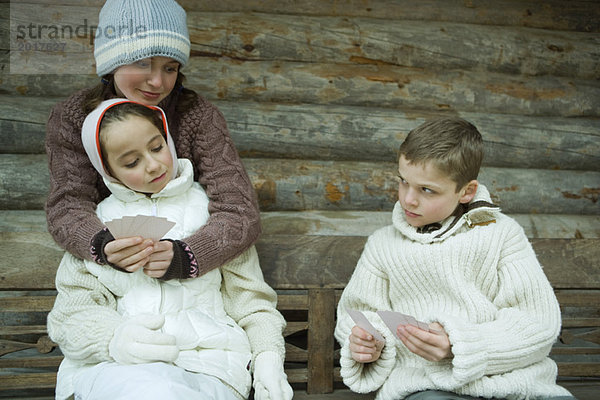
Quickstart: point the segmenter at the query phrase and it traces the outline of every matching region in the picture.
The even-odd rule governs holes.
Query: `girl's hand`
[[[427,360],[436,362],[453,357],[451,346],[448,335],[441,324],[435,322],[429,325],[432,330],[428,332],[412,325],[402,325],[398,326],[397,331],[398,335],[406,347],[412,352]]]
[[[363,363],[368,363],[376,361],[380,357],[384,344],[383,342],[378,341],[368,332],[356,325],[352,329],[349,338],[349,347],[353,358],[356,362]]]
[[[134,272],[145,265],[149,260],[150,255],[154,252],[152,239],[144,239],[138,236],[136,237],[132,237],[116,239],[107,243],[104,248],[104,252],[109,263],[118,267],[128,272]]]
[[[154,251],[149,257],[148,263],[144,267],[144,273],[148,276],[154,278],[160,278],[164,276],[171,264],[174,254],[172,241],[164,240],[162,241],[157,241],[153,243]]]

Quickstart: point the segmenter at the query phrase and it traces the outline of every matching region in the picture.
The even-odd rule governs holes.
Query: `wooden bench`
[[[266,280],[279,292],[278,306],[288,322],[286,330],[286,372],[296,391],[295,399],[373,399],[373,394],[364,395],[352,394],[341,383],[338,363],[339,347],[333,336],[337,301],[352,272],[366,240],[365,236],[286,234],[267,234],[260,239],[257,245]],[[47,232],[0,232],[0,319],[0,398],[28,398],[43,399],[52,397],[57,368],[62,358],[60,351],[46,334],[45,317],[55,301],[54,274],[63,253],[53,242]],[[535,249],[562,307],[563,327],[560,339],[553,348],[552,355],[559,367],[559,383],[569,389],[581,400],[595,398],[600,391],[600,239],[531,239]]]

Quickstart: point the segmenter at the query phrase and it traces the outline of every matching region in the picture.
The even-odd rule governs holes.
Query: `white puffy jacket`
[[[133,316],[145,313],[165,315],[165,323],[161,331],[175,336],[180,352],[175,364],[187,370],[212,375],[228,383],[244,397],[248,396],[251,385],[251,377],[248,366],[252,357],[250,346],[246,333],[225,311],[220,289],[222,277],[218,268],[200,277],[192,279],[163,281],[146,276],[141,269],[131,274],[124,273],[109,266],[86,261],[86,268],[117,297],[117,311],[124,316]],[[149,197],[129,189],[119,183],[104,181],[113,194],[98,205],[97,214],[103,222],[125,216],[150,215],[165,217],[176,224],[164,237],[171,239],[181,239],[197,231],[208,219],[208,199],[202,187],[193,180],[193,168],[188,159],[180,159],[178,167],[179,176],[168,183],[162,191]],[[74,372],[82,366],[67,358],[63,362],[72,365],[61,366],[62,372],[60,381],[69,381],[65,373],[70,370]]]

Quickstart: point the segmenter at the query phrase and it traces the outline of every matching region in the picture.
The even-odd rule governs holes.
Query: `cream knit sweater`
[[[488,189],[481,185],[471,205],[482,204],[459,217],[451,217],[442,222],[442,228],[431,233],[419,233],[407,223],[400,205],[396,204],[393,213],[393,225],[380,229],[370,236],[356,268],[339,302],[335,335],[341,346],[341,374],[345,383],[354,391],[364,393],[378,390],[377,400],[396,400],[421,390],[443,390],[465,395],[514,399],[530,399],[540,396],[569,395],[568,391],[556,384],[557,366],[548,356],[560,328],[560,310],[552,289],[521,227],[490,204]],[[448,333],[454,356],[452,360],[430,362],[410,352],[390,331],[376,313],[377,309],[403,312],[427,323],[438,321]],[[361,310],[387,341],[377,362],[365,364],[355,362],[351,357],[348,338],[354,325],[345,308]],[[473,222],[486,222],[490,224],[473,226]]]

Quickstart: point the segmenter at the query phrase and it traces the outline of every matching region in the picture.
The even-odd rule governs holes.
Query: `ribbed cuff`
[[[164,239],[171,242],[173,245],[173,258],[167,272],[159,280],[183,279],[196,278],[199,274],[198,265],[195,257],[190,247],[184,242],[178,240]]]

